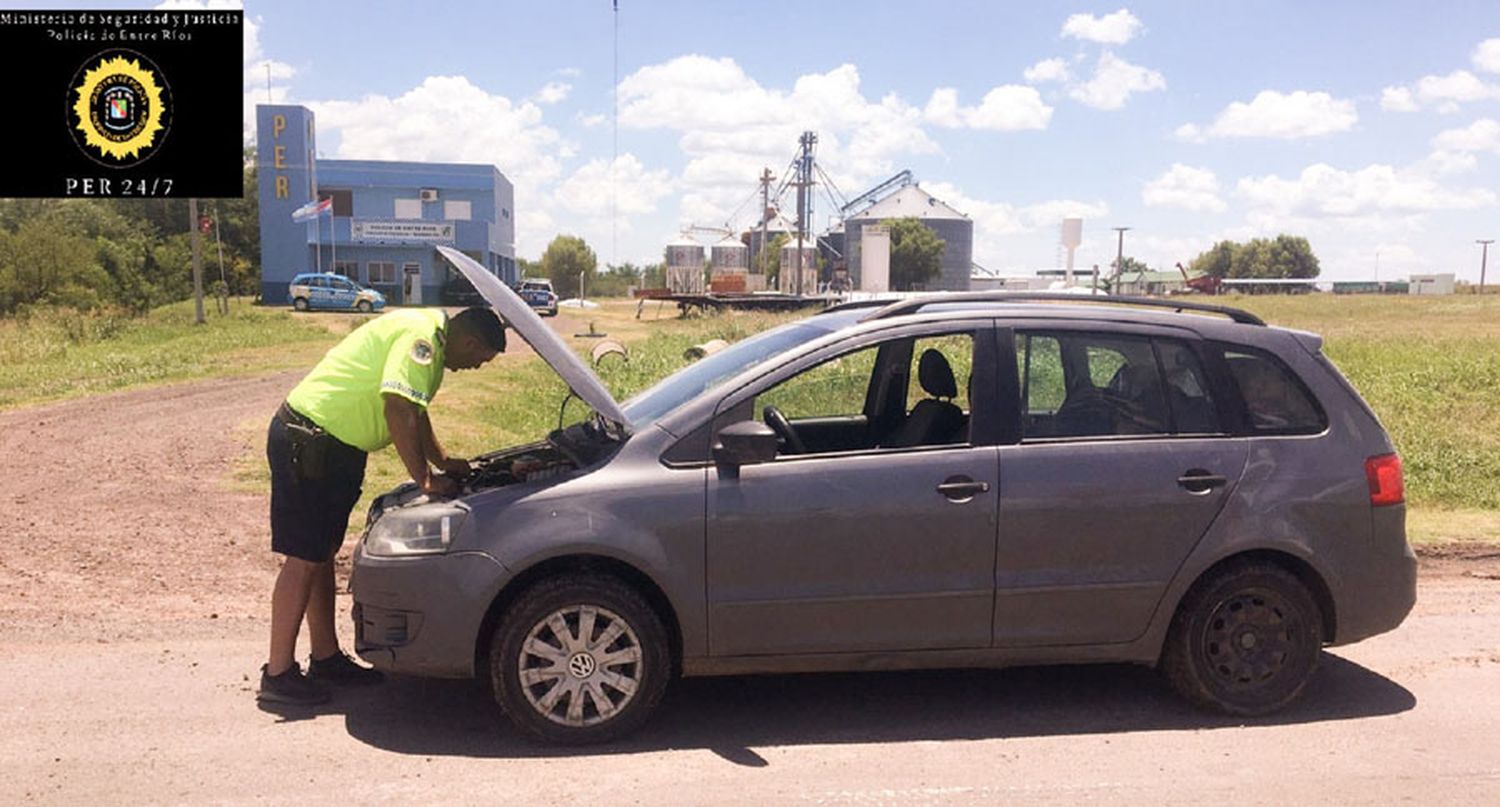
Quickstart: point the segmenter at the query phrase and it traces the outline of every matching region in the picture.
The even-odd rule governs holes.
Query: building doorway
[[[403,267],[403,303],[409,305],[422,305],[421,267],[419,263],[406,263]]]

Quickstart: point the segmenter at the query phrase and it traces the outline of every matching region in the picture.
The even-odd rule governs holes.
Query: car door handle
[[[972,499],[976,494],[988,492],[990,488],[989,482],[977,481],[965,476],[953,476],[945,480],[936,487],[936,491],[952,501],[966,501]]]
[[[1187,471],[1177,479],[1178,485],[1195,494],[1205,494],[1214,488],[1226,485],[1228,481],[1224,476],[1202,469],[1195,468]]]

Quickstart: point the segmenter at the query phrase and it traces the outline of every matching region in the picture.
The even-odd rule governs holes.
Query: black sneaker
[[[317,705],[328,701],[331,696],[327,688],[304,675],[296,662],[280,675],[269,675],[266,665],[263,665],[260,689],[257,697],[258,701],[300,705]]]
[[[325,659],[310,659],[308,673],[308,677],[314,681],[338,685],[362,685],[377,684],[383,681],[384,677],[380,671],[365,667],[357,663],[341,651]]]

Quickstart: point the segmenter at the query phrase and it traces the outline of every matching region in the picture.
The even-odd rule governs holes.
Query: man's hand
[[[447,476],[434,474],[428,476],[421,486],[423,492],[431,496],[453,497],[460,492],[459,484],[452,478]]]
[[[435,464],[439,471],[448,476],[458,479],[465,478],[473,471],[468,460],[462,458],[452,457],[448,457],[436,463]]]

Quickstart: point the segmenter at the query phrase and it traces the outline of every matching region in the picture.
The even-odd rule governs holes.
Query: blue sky
[[[819,161],[848,197],[902,168],[976,223],[975,260],[992,270],[1023,272],[1058,265],[1057,226],[1066,214],[1086,219],[1079,265],[1108,264],[1116,250],[1112,226],[1130,226],[1125,251],[1163,269],[1191,258],[1216,240],[1288,233],[1308,236],[1329,278],[1371,277],[1393,278],[1417,271],[1450,271],[1477,280],[1480,237],[1500,237],[1500,11],[1494,2],[1109,2],[748,3],[620,1],[618,158],[612,162],[612,14],[608,0],[522,3],[247,2],[247,99],[264,100],[267,62],[275,100],[308,104],[319,114],[319,149],[328,157],[447,160],[494,163],[517,184],[518,253],[533,258],[560,231],[584,236],[604,260],[654,261],[682,224],[747,226],[755,218],[750,199],[761,166],[782,172],[804,128],[820,132]],[[831,204],[819,196],[818,225],[825,225]],[[611,186],[617,212],[611,237]]]

